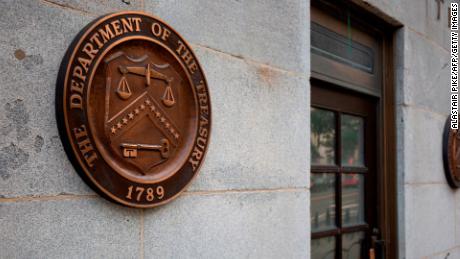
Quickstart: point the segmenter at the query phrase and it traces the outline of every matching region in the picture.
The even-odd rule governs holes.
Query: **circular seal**
[[[443,153],[444,167],[447,180],[449,184],[452,188],[460,188],[460,134],[459,130],[451,129],[451,123],[450,119],[447,119],[444,129],[443,144]]]
[[[59,130],[66,152],[80,175],[91,187],[107,199],[129,206],[146,208],[166,203],[178,195],[191,181],[197,173],[203,161],[209,141],[211,125],[211,111],[209,94],[205,77],[197,58],[188,44],[175,30],[159,19],[144,13],[127,11],[108,15],[94,21],[81,31],[72,44],[62,62],[57,82],[56,108]]]

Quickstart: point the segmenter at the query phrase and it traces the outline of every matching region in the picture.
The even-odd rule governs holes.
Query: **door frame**
[[[373,14],[356,4],[350,1],[339,0],[334,1],[328,0],[312,0],[311,5],[336,17],[351,17],[353,24],[358,24],[362,29],[376,31],[380,36],[382,53],[381,66],[381,78],[382,84],[377,109],[379,116],[376,123],[378,140],[377,143],[377,166],[378,170],[377,181],[379,182],[378,199],[381,216],[378,219],[381,232],[381,237],[384,242],[384,250],[386,258],[398,258],[398,210],[397,187],[398,173],[397,175],[396,136],[396,105],[394,65],[394,51],[395,41],[393,36],[398,26],[389,23]],[[329,80],[322,75],[315,73],[311,73],[311,78],[315,80],[328,81],[337,86],[356,91],[355,87],[341,83],[333,79]]]

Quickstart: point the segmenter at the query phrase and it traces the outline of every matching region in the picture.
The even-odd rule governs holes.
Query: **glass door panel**
[[[335,175],[327,173],[317,173],[312,175],[311,180],[311,227],[312,231],[319,231],[332,229],[336,227],[335,204],[336,197],[335,190]]]
[[[331,259],[335,259],[335,255],[336,241],[335,237],[324,237],[326,238],[321,238],[312,240],[311,249],[311,258]]]
[[[364,175],[360,174],[341,174],[342,184],[342,203],[342,225],[345,226],[361,225],[367,223],[365,222],[364,195],[365,195],[364,188]]]
[[[342,166],[364,166],[364,119],[361,117],[349,115],[342,115],[341,120],[341,131],[342,153],[341,162]]]
[[[354,94],[329,91],[328,95],[322,94],[328,90],[317,87],[312,87],[311,130],[311,203],[312,259],[332,258],[337,259],[348,258],[359,259],[368,257],[365,252],[366,244],[370,243],[370,231],[375,223],[376,192],[378,188],[372,187],[375,182],[375,105],[372,101],[355,97]]]
[[[361,258],[362,256],[363,251],[362,247],[363,241],[365,238],[365,233],[363,232],[351,232],[353,233],[348,233],[343,235],[342,242],[342,258],[345,259],[352,259]]]
[[[311,115],[311,159],[311,163],[314,165],[335,165],[335,127],[336,129],[335,121],[336,123],[335,115],[333,112],[322,109],[312,108]]]

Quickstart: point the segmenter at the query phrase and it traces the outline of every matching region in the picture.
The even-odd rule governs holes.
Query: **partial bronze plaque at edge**
[[[169,26],[158,18],[139,12],[121,12],[102,17],[89,24],[75,39],[62,62],[57,83],[57,115],[60,134],[67,153],[82,178],[94,189],[104,197],[122,204],[135,207],[152,207],[168,202],[178,195],[191,181],[197,173],[203,161],[209,141],[211,122],[210,98],[205,77],[196,57],[187,42]]]
[[[444,130],[443,143],[443,153],[444,167],[447,180],[449,184],[452,188],[460,188],[460,131],[449,128],[451,127],[450,119],[447,119]]]

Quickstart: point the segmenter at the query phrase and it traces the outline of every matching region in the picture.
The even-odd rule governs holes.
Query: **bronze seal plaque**
[[[57,83],[57,115],[60,134],[67,153],[82,178],[96,191],[110,200],[133,207],[152,207],[168,202],[179,194],[195,176],[203,161],[209,141],[211,122],[210,100],[205,77],[193,51],[183,38],[162,20],[146,14],[138,12],[121,12],[102,17],[89,24],[76,38],[69,49],[62,63]]]
[[[451,126],[450,119],[447,119],[444,130],[443,143],[443,153],[444,167],[447,180],[449,184],[453,188],[460,188],[460,134],[459,130],[451,129],[450,126]]]

